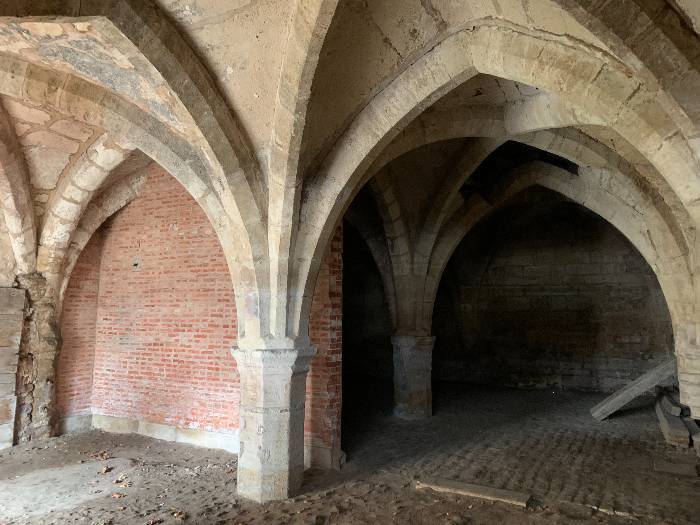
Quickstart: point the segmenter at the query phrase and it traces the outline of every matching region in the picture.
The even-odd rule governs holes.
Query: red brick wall
[[[98,300],[100,259],[102,244],[102,236],[97,232],[86,246],[75,266],[64,299],[62,315],[62,332],[63,342],[57,365],[57,405],[60,413],[74,415],[88,413],[91,407],[96,325],[96,316]]]
[[[238,380],[230,350],[235,341],[236,321],[233,292],[227,266],[219,242],[203,211],[175,179],[160,170],[153,170],[140,197],[117,214],[105,230],[100,281],[93,393],[93,409],[98,414],[127,417],[183,427],[212,430],[237,428]]]
[[[342,391],[342,273],[342,255],[343,237],[341,225],[335,234],[320,270],[312,304],[310,324],[310,337],[317,350],[317,354],[313,359],[307,381],[307,394],[305,432],[306,444],[340,451],[340,431]]]
[[[159,169],[153,169],[139,197],[113,217],[103,229],[98,301],[94,299],[96,286],[84,291],[83,275],[89,265],[90,251],[86,250],[81,256],[67,292],[62,328],[70,350],[62,355],[74,362],[90,363],[94,352],[94,379],[92,387],[92,408],[94,413],[207,430],[233,429],[238,427],[239,384],[234,360],[230,352],[236,337],[236,316],[232,285],[221,246],[202,210],[176,180]],[[339,232],[322,267],[314,296],[310,334],[319,352],[313,363],[307,387],[313,397],[307,401],[307,438],[315,444],[329,448],[339,444],[342,246]],[[64,366],[60,369],[59,396],[62,400],[69,395],[68,385],[78,384],[74,368]],[[76,311],[72,304],[87,304],[90,297],[97,306],[97,321],[88,322],[90,311]],[[70,334],[94,332],[92,344],[88,337],[79,344],[71,343]],[[75,414],[73,405],[62,403],[63,416]]]

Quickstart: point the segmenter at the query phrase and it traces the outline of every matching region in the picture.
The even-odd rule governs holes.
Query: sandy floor
[[[698,460],[691,451],[675,450],[665,446],[649,404],[641,404],[606,422],[596,424],[586,412],[602,396],[556,392],[527,392],[510,390],[453,388],[436,395],[436,414],[429,422],[401,422],[387,415],[347,418],[346,425],[356,421],[357,432],[345,435],[349,461],[342,473],[309,472],[303,496],[262,506],[236,499],[235,456],[222,452],[174,444],[131,435],[116,435],[97,432],[58,438],[44,443],[18,447],[0,453],[0,521],[1,525],[83,523],[87,524],[226,523],[314,524],[407,523],[413,524],[523,524],[616,523],[669,524],[700,523],[700,477],[656,471],[660,461],[692,469]],[[542,500],[543,508],[531,510],[413,488],[415,479],[445,478],[531,493]]]

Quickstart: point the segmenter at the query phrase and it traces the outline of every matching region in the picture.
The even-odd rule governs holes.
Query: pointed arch
[[[647,262],[657,277],[668,306],[673,326],[675,351],[678,362],[679,378],[683,387],[683,375],[692,375],[692,367],[688,366],[687,353],[689,345],[687,327],[693,321],[695,314],[695,296],[693,271],[684,248],[670,231],[664,218],[645,195],[628,180],[622,182],[610,169],[583,167],[577,176],[547,163],[537,162],[515,169],[496,193],[497,197],[491,203],[476,195],[458,209],[442,230],[434,248],[424,292],[425,322],[430,326],[435,298],[440,280],[449,259],[463,237],[481,219],[499,208],[511,197],[533,186],[541,186],[556,192],[592,211],[610,223],[627,238]],[[684,401],[693,411],[698,409],[696,399],[686,393]]]
[[[645,85],[643,81],[632,76],[627,68],[612,57],[588,53],[585,46],[577,47],[511,27],[502,27],[490,22],[449,36],[406,69],[370,102],[351,124],[326,159],[318,176],[311,179],[305,189],[299,236],[295,252],[298,262],[295,278],[296,288],[304,292],[290,299],[290,324],[301,330],[300,320],[306,318],[310,300],[309,283],[317,270],[318,259],[343,211],[363,182],[363,175],[385,146],[416,116],[451,89],[479,72],[528,84],[559,95],[583,112],[593,115],[622,136],[648,159],[664,177],[696,221],[700,216],[700,209],[693,204],[700,198],[700,182],[694,174],[700,171],[700,165],[691,150],[682,128],[676,121],[678,111],[667,110],[659,100],[658,87]]]
[[[103,87],[68,73],[55,71],[13,56],[0,54],[0,94],[26,101],[35,105],[48,106],[79,121],[105,129],[111,137],[129,137],[129,148],[138,149],[160,165],[180,182],[203,209],[217,234],[223,247],[233,280],[239,316],[239,334],[256,336],[266,331],[267,315],[266,298],[259,295],[258,290],[267,282],[268,270],[266,259],[265,235],[262,223],[253,217],[244,220],[241,210],[229,203],[225,206],[212,186],[210,175],[220,169],[209,155],[202,151],[199,144],[191,142],[144,110]]]
[[[37,260],[37,270],[45,276],[52,295],[56,298],[59,293],[66,253],[79,221],[85,209],[96,191],[100,188],[111,172],[129,156],[133,150],[126,142],[112,140],[107,134],[103,134],[91,144],[68,173],[60,180],[57,188],[53,191],[47,206],[46,214],[39,240]]]
[[[106,188],[97,196],[90,201],[73,233],[70,244],[63,259],[63,267],[60,273],[61,281],[58,294],[59,298],[58,305],[59,313],[63,303],[63,299],[76,263],[83,250],[95,232],[102,224],[137,197],[138,197],[146,180],[148,167],[129,175]]]
[[[9,234],[16,267],[16,274],[26,274],[35,271],[36,265],[36,230],[35,217],[31,197],[27,169],[22,151],[9,118],[4,108],[0,104],[0,204],[4,217],[5,224]]]

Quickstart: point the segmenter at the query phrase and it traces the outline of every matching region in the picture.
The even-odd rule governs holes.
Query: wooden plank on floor
[[[502,502],[521,507],[527,507],[528,503],[531,499],[531,495],[520,492],[494,488],[486,486],[443,479],[438,479],[434,480],[424,480],[416,482],[416,489],[430,489],[439,492],[446,492],[492,501]]]
[[[665,362],[655,367],[613,394],[591,409],[591,415],[599,421],[604,419],[612,414],[643,393],[652,389],[661,382],[676,374],[676,365],[675,356]]]
[[[659,458],[655,458],[653,462],[653,469],[657,472],[668,473],[677,476],[698,477],[698,470],[695,463],[678,463],[672,462]]]
[[[656,400],[655,409],[661,430],[667,443],[678,446],[688,447],[690,443],[690,432],[681,418],[667,413],[664,409],[660,399]]]

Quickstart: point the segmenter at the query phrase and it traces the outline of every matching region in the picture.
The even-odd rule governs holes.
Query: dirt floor
[[[587,410],[603,396],[590,394],[453,387],[436,394],[436,415],[427,422],[403,422],[382,414],[362,418],[356,413],[357,432],[345,434],[348,463],[341,473],[310,472],[302,495],[287,501],[258,505],[236,498],[236,458],[229,453],[164,442],[133,435],[118,435],[95,432],[52,439],[44,443],[15,447],[0,453],[0,525],[39,524],[162,524],[179,523],[208,524],[380,524],[384,523],[437,524],[666,524],[700,523],[700,478],[693,473],[698,458],[689,450],[676,450],[664,444],[649,401],[639,403],[613,419],[599,424],[591,419]],[[415,488],[415,479],[451,479],[534,494],[541,503],[533,510]]]

